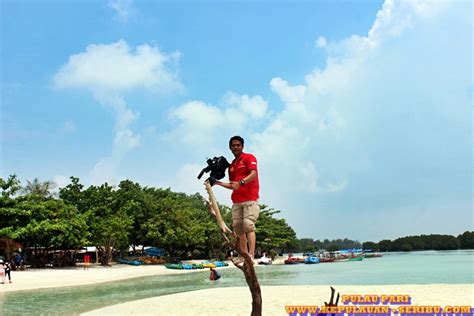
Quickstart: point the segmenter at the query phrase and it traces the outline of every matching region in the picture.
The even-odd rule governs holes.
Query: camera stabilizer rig
[[[225,172],[226,170],[230,165],[226,159],[225,157],[221,156],[219,157],[215,157],[211,159],[207,159],[207,162],[208,166],[203,169],[202,170],[199,174],[197,178],[200,180],[204,173],[210,172],[210,177],[205,181],[209,181],[209,182],[212,187],[218,179],[219,180],[225,177]]]

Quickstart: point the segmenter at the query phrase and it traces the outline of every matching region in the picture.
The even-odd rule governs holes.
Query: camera
[[[207,167],[204,168],[199,174],[197,178],[200,180],[204,173],[206,173],[210,172],[210,177],[205,181],[209,180],[210,186],[214,185],[216,181],[221,179],[225,177],[225,172],[226,170],[230,165],[226,158],[222,156],[218,157],[215,157],[211,159],[207,159]]]

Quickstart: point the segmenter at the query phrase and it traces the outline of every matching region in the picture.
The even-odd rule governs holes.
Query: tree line
[[[191,258],[213,257],[223,259],[224,254],[223,241],[218,226],[208,211],[206,200],[198,193],[189,195],[161,188],[143,187],[139,184],[128,180],[121,181],[117,187],[105,183],[101,185],[85,187],[77,177],[71,177],[71,182],[60,190],[55,197],[51,192],[51,182],[41,182],[36,179],[23,187],[14,174],[7,179],[0,178],[0,238],[7,238],[23,244],[30,264],[40,266],[39,261],[44,260],[46,254],[56,250],[72,250],[87,246],[96,246],[101,264],[107,266],[115,255],[124,254],[132,247],[154,246],[164,248],[170,257]],[[274,217],[279,211],[260,204],[261,212],[256,228],[258,250],[275,253],[292,248],[297,244],[296,233],[285,221]],[[231,209],[224,205],[219,205],[224,219],[230,225],[232,221]]]
[[[458,236],[437,234],[410,236],[403,237],[393,240],[387,240],[389,239],[382,240],[377,243],[369,241],[363,243],[363,248],[372,249],[380,251],[405,251],[428,250],[445,250],[468,249],[474,249],[474,231],[466,231]]]
[[[317,240],[310,238],[302,238],[298,240],[298,245],[295,251],[298,252],[314,252],[320,250],[335,251],[343,249],[351,249],[355,248],[358,249],[362,247],[362,245],[360,242],[348,239],[347,238],[343,239],[332,239],[334,240],[324,239],[323,241]]]
[[[375,251],[402,251],[437,250],[474,249],[474,231],[467,231],[457,236],[435,234],[425,235],[400,237],[394,240],[382,240],[378,242],[367,241],[362,243],[347,238],[330,240],[326,239],[322,241],[309,238],[303,238],[299,239],[297,245],[294,250],[296,252],[312,252],[320,250],[335,251],[343,249],[369,249]]]

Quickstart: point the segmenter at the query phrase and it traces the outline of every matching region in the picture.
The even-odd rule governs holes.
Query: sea
[[[457,250],[455,251],[428,251],[383,253],[383,257],[379,258],[364,259],[364,261],[311,264],[256,266],[256,272],[261,286],[282,285],[386,285],[409,284],[474,284],[474,250]],[[209,270],[186,274],[142,277],[93,285],[89,285],[10,292],[3,293],[3,304],[0,304],[0,315],[75,315],[95,309],[124,302],[170,294],[220,287],[246,286],[245,280],[240,269],[225,269],[220,271],[222,278],[216,282],[209,282]]]

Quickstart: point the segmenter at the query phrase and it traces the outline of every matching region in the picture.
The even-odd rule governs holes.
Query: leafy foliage
[[[267,252],[271,250],[285,250],[294,249],[297,245],[296,232],[287,224],[285,219],[277,219],[272,216],[281,212],[270,208],[266,205],[260,205],[260,215],[258,220],[256,223],[256,242],[258,247]]]
[[[130,246],[156,246],[165,248],[170,256],[186,258],[195,257],[220,257],[224,256],[223,241],[218,226],[209,213],[204,198],[198,194],[190,195],[174,192],[169,189],[143,187],[129,180],[123,180],[116,188],[107,184],[85,187],[77,177],[71,177],[71,181],[66,187],[59,189],[59,200],[51,192],[52,186],[50,182],[41,182],[37,179],[30,182],[22,189],[20,182],[14,174],[7,179],[0,178],[0,237],[9,238],[21,243],[28,249],[41,250],[46,253],[50,249],[58,249],[71,250],[86,246],[96,246],[100,255],[100,262],[107,266],[115,253],[128,251]],[[314,251],[320,249],[336,250],[346,248],[361,248],[361,243],[347,239],[326,240],[320,241],[309,238],[297,239],[295,231],[282,219],[274,217],[281,212],[264,205],[260,205],[261,213],[256,225],[257,250],[273,254],[284,251]],[[474,249],[474,232],[465,232],[457,237],[446,235],[431,235],[411,236],[390,240],[383,240],[378,243],[365,242],[362,247],[383,251],[403,251],[437,249]],[[220,209],[224,220],[231,227],[232,215],[229,207],[221,205]]]
[[[37,178],[36,178],[32,181],[27,180],[27,184],[23,187],[21,191],[25,194],[28,195],[34,195],[46,198],[51,197],[52,197],[52,191],[55,187],[55,186],[54,182],[50,181],[46,181],[42,182]]]
[[[325,239],[322,241],[318,240],[314,240],[311,238],[303,238],[298,240],[297,248],[293,251],[300,252],[313,252],[317,250],[322,250],[322,249],[330,251],[334,251],[342,249],[362,248],[360,242],[351,240],[346,238],[344,239],[335,239],[333,240]]]

